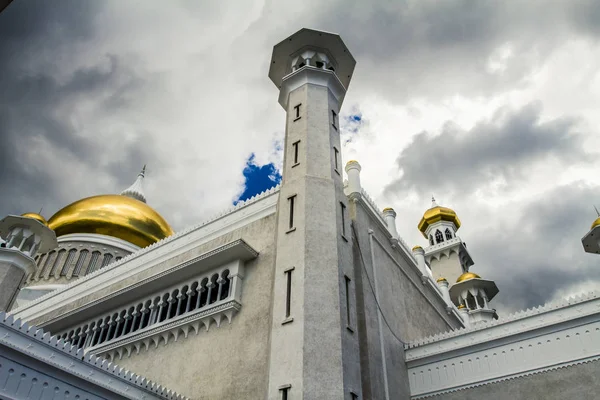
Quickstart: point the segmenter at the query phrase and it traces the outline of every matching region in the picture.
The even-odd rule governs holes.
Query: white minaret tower
[[[349,305],[354,303],[354,293],[349,281],[354,282],[349,217],[347,213],[347,199],[343,191],[340,137],[338,115],[355,66],[355,60],[338,35],[303,28],[274,47],[269,76],[279,89],[279,103],[287,112],[283,175],[278,204],[274,293],[268,399],[350,399],[353,393],[361,393],[360,362],[357,335],[353,332],[348,319],[355,319],[354,311]]]
[[[0,221],[0,237],[3,241],[0,245],[0,311],[10,310],[19,290],[21,284],[27,275],[35,271],[36,264],[34,258],[37,253],[44,253],[57,247],[57,240],[54,232],[44,224],[43,218],[36,219],[25,216],[9,215]]]
[[[429,246],[424,249],[426,263],[430,266],[431,271],[435,280],[442,278],[446,279],[450,282],[455,282],[461,274],[468,272],[469,267],[473,265],[473,261],[466,247],[466,244],[455,234],[461,225],[461,223],[456,213],[450,208],[439,206],[436,201],[432,196],[432,205],[424,214],[417,227],[429,242]]]

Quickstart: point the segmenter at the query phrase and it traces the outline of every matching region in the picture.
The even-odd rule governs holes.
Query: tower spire
[[[437,207],[438,205],[432,193],[432,197],[431,199],[432,203],[431,208]]]
[[[131,186],[120,193],[121,195],[130,197],[146,203],[146,198],[143,189],[143,182],[145,175],[146,165],[144,165],[142,169],[138,175],[135,181]]]
[[[594,208],[596,212],[598,217],[600,217],[600,213],[596,206],[594,204]]]

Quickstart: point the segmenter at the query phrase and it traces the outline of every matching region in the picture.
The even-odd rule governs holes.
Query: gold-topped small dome
[[[439,282],[447,281],[447,279],[443,277],[441,277],[437,279],[436,282],[440,283]]]
[[[145,203],[134,198],[122,195],[100,195],[82,199],[64,207],[52,216],[48,222],[48,226],[55,231],[57,237],[75,233],[90,233],[106,235],[118,238],[141,247],[145,247],[173,234],[173,231],[167,222],[158,213]]]
[[[456,226],[456,230],[460,229],[461,223],[455,211],[449,208],[437,205],[434,198],[432,198],[432,207],[425,212],[418,225],[418,228],[425,238],[428,236],[425,233],[428,227],[434,223],[441,221],[445,221],[452,222]]]
[[[41,215],[37,213],[25,213],[20,216],[25,217],[26,217],[34,219],[46,226],[48,225],[48,221]]]
[[[422,247],[418,245],[417,245],[413,247],[412,250],[413,251],[418,250],[422,250]]]
[[[461,304],[456,308],[460,309],[464,309],[465,307],[465,305],[463,304]]]
[[[466,272],[459,276],[456,282],[457,283],[477,278],[477,279],[481,279],[481,277],[477,274],[470,272]]]
[[[595,219],[595,220],[592,224],[590,229],[594,229],[595,227],[600,225],[600,215],[599,217]]]

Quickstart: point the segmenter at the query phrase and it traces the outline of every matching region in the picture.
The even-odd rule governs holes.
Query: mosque
[[[38,213],[5,216],[0,222],[0,323],[0,399],[8,399],[386,399],[594,399],[600,391],[600,299],[597,292],[510,315],[498,315],[492,303],[499,290],[495,283],[477,274],[472,257],[458,233],[461,223],[456,212],[433,201],[417,225],[427,244],[410,248],[397,233],[394,209],[378,207],[361,186],[361,165],[353,160],[342,166],[338,115],[357,63],[339,35],[303,28],[274,46],[268,75],[279,91],[278,101],[287,114],[281,184],[198,225],[176,232],[148,203],[144,191],[145,167],[131,186],[118,194],[97,195],[72,202],[47,219]],[[582,240],[584,252],[600,253],[600,216]]]

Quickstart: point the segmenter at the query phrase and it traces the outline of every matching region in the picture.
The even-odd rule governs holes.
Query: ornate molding
[[[497,346],[475,349],[467,354],[449,355],[441,360],[410,367],[408,372],[412,398],[422,398],[526,376],[596,360],[600,358],[600,320],[590,323],[565,329],[550,330],[544,334]]]
[[[105,389],[129,399],[154,399],[187,400],[187,398],[143,377],[133,373],[93,354],[84,355],[83,351],[34,326],[24,323],[20,319],[14,320],[12,316],[0,311],[0,345],[29,356],[38,361],[54,367]]]
[[[181,316],[167,321],[163,324],[150,326],[139,331],[123,339],[110,342],[97,346],[85,349],[85,353],[92,353],[105,356],[111,361],[117,358],[122,359],[123,356],[129,357],[134,352],[139,355],[140,350],[145,349],[147,352],[153,344],[156,349],[159,344],[167,345],[170,340],[175,342],[183,335],[184,339],[188,337],[189,333],[193,331],[196,335],[200,333],[200,328],[204,327],[207,332],[213,323],[219,328],[224,317],[231,323],[232,318],[241,308],[241,304],[234,300],[190,313]]]
[[[488,341],[492,336],[505,337],[510,334],[515,334],[535,328],[539,328],[583,316],[600,312],[600,292],[592,292],[582,295],[530,309],[524,310],[484,324],[478,324],[472,327],[445,332],[417,340],[405,345],[408,357],[418,358],[427,353],[420,353],[419,348],[444,346],[444,351],[457,347],[461,342],[456,343],[456,340],[467,341],[471,343],[475,341],[474,333],[480,333],[483,341]],[[586,315],[582,307],[577,307],[586,305]]]

